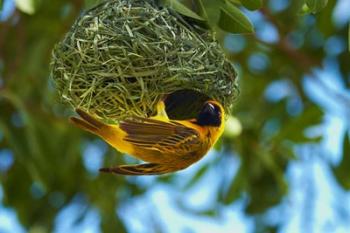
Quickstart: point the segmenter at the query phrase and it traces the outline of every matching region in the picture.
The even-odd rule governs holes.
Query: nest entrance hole
[[[164,101],[166,109],[167,114],[170,119],[181,120],[189,119],[197,117],[197,116],[205,102],[210,99],[208,96],[198,91],[187,89],[182,89],[184,90],[179,90],[167,95]]]

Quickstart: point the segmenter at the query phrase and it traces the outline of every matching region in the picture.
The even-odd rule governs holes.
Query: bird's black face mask
[[[196,123],[201,126],[214,126],[219,127],[221,124],[221,110],[219,106],[218,106],[214,103],[206,102],[198,115]]]

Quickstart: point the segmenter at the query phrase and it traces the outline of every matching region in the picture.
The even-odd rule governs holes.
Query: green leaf
[[[350,133],[347,133],[344,138],[343,142],[343,146],[342,159],[339,164],[339,165],[332,168],[334,175],[338,182],[344,189],[349,190],[350,190],[350,178],[349,174],[350,168]]]
[[[226,0],[237,6],[242,6],[248,9],[249,10],[256,10],[261,8],[263,4],[263,1],[261,0]]]
[[[189,179],[189,181],[185,184],[184,189],[185,190],[187,190],[194,186],[203,176],[208,170],[209,166],[208,165],[210,164],[206,164],[200,168],[193,177]]]
[[[283,140],[287,139],[297,143],[303,143],[313,141],[319,141],[320,139],[319,137],[313,138],[309,138],[305,136],[304,132],[308,127],[319,124],[322,120],[323,113],[320,108],[314,105],[307,107],[301,115],[291,120],[287,123],[284,124],[284,126],[276,136],[273,140]]]
[[[196,4],[197,6],[200,10],[201,17],[203,17],[207,22],[209,26],[213,28],[218,22],[219,21],[220,13],[220,8],[222,7],[223,3],[221,0],[196,0]]]
[[[237,5],[242,5],[242,2],[239,0],[229,0],[232,4]]]
[[[89,9],[95,6],[101,2],[101,0],[84,0],[84,5],[85,9]]]
[[[220,18],[218,24],[219,28],[220,28],[225,31],[232,33],[250,33],[254,32],[254,29],[252,24],[248,18],[235,6],[231,3],[230,2],[226,2],[226,6],[225,7],[221,7],[221,11]]]
[[[186,16],[199,20],[203,21],[204,19],[196,13],[190,9],[185,5],[177,0],[165,0],[165,5],[166,5],[173,9],[179,13]]]
[[[250,10],[256,10],[261,8],[262,6],[262,0],[244,0],[240,1],[244,7]]]
[[[316,13],[323,9],[327,4],[328,2],[328,0],[306,0],[306,4],[309,9],[310,12],[312,13]]]
[[[241,194],[241,190],[245,189],[247,177],[247,171],[245,166],[241,165],[237,173],[231,183],[227,191],[223,196],[223,203],[227,204],[231,203],[239,198]]]

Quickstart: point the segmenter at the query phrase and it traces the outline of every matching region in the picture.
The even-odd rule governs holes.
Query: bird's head
[[[222,125],[224,116],[224,110],[222,106],[219,102],[211,100],[205,102],[202,108],[197,117],[196,122],[199,125],[204,126],[208,126],[219,127]]]

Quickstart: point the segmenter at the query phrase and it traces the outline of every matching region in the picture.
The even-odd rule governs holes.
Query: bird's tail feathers
[[[70,118],[70,121],[77,126],[82,129],[98,135],[100,134],[100,131],[103,127],[107,126],[106,125],[89,114],[80,109],[76,109],[76,111],[81,118],[73,117]]]
[[[102,168],[98,171],[102,172],[109,173],[114,173],[124,175],[158,175],[168,173],[173,171],[169,168],[161,164],[151,163],[143,163],[145,164],[131,165],[123,165],[115,167],[107,168]]]

